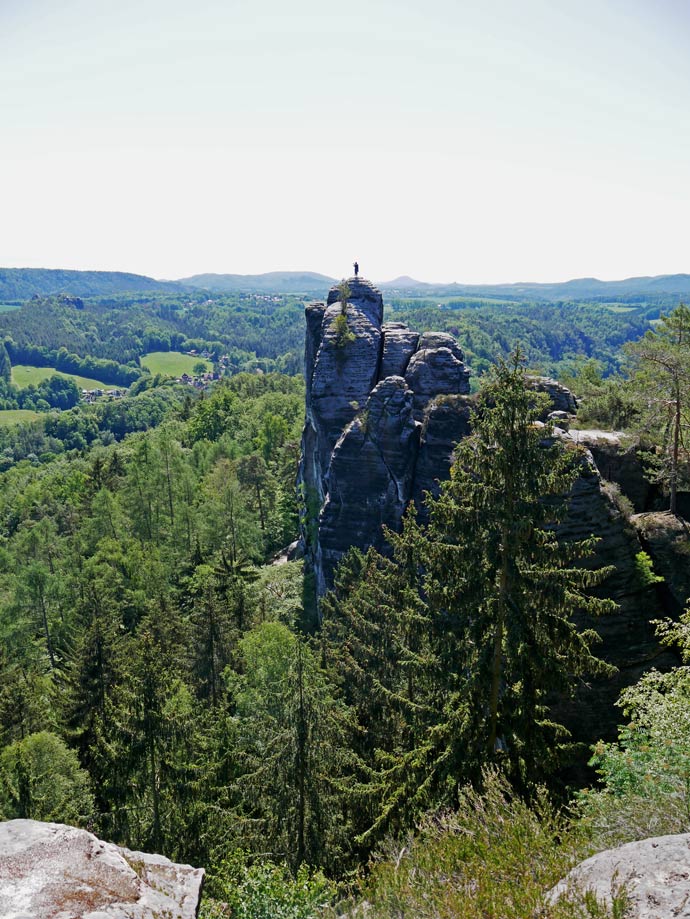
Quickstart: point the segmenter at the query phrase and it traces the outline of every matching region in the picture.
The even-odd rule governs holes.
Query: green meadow
[[[0,410],[0,426],[8,426],[30,421],[39,417],[39,413],[35,411],[26,409],[9,409],[7,410]]]
[[[185,373],[192,375],[194,367],[199,363],[203,363],[208,371],[212,370],[212,362],[201,358],[176,352],[163,352],[159,351],[148,353],[140,358],[141,365],[146,368],[154,375],[159,373],[167,376],[178,377]]]
[[[63,372],[51,367],[35,367],[27,365],[14,365],[12,369],[12,382],[20,388],[25,388],[31,385],[38,385],[44,380],[55,375],[73,380],[79,389],[114,388],[112,384],[106,384],[99,380]]]

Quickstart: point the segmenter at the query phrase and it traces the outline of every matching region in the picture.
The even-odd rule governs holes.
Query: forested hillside
[[[425,509],[424,526],[410,514],[389,555],[354,551],[342,564],[318,622],[305,609],[303,566],[282,551],[297,538],[301,496],[294,490],[304,409],[302,297],[190,294],[86,299],[52,296],[0,315],[2,398],[5,412],[25,405],[38,413],[32,422],[0,427],[0,815],[74,822],[114,841],[204,866],[210,873],[205,919],[326,916],[337,898],[368,899],[377,918],[421,914],[424,901],[436,908],[442,887],[463,917],[504,916],[504,903],[513,897],[515,919],[532,919],[549,885],[610,831],[601,822],[621,802],[624,838],[650,788],[643,767],[656,776],[666,750],[653,725],[649,687],[629,691],[626,703],[642,712],[642,728],[596,750],[604,788],[588,797],[584,820],[573,824],[558,808],[574,791],[563,787],[560,765],[588,753],[570,748],[566,731],[550,709],[551,694],[611,669],[598,659],[595,634],[579,634],[569,619],[573,609],[611,613],[611,603],[595,591],[608,574],[577,567],[592,551],[591,539],[561,546],[553,532],[582,454],[561,447],[537,421],[544,407],[526,390],[522,358],[495,368],[519,344],[530,367],[581,383],[593,415],[608,393],[605,375],[627,367],[623,345],[649,332],[655,342],[666,328],[657,304],[624,304],[392,300],[384,318],[457,334],[474,377],[475,430],[458,452],[451,480]],[[54,377],[27,389],[10,382],[12,366],[23,365],[115,376],[129,387],[118,397],[87,403],[73,381]],[[171,351],[205,353],[217,376],[195,386],[146,371],[141,357]],[[664,826],[686,826],[669,799],[679,791],[684,759],[667,763],[667,784],[654,786]],[[553,917],[602,917],[580,900]],[[501,865],[502,881],[488,892],[480,880]],[[651,590],[656,582],[648,558],[639,563]],[[682,674],[669,688],[685,700]],[[631,419],[643,417],[631,394]],[[624,757],[628,745],[636,752],[632,767]],[[377,852],[369,880],[362,873]]]
[[[180,289],[181,285],[171,282],[161,282],[145,276],[121,272],[91,271],[80,271],[55,269],[0,268],[0,303],[20,301],[36,296],[47,296],[67,293],[80,297],[117,295],[123,293],[168,292]]]

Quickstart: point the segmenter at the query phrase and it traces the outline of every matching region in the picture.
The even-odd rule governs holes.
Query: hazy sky
[[[360,0],[337,4],[316,0],[0,0],[0,266],[116,269],[172,278],[205,271],[246,273],[304,268],[343,277],[356,257],[365,276],[382,281],[404,273],[428,281],[500,282],[690,272],[687,219],[690,212],[690,4],[683,0]]]

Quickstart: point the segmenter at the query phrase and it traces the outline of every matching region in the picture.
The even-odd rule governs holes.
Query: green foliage
[[[376,861],[359,898],[346,906],[346,915],[372,919],[396,919],[407,916],[422,919],[532,919],[537,916],[547,919],[624,919],[625,892],[619,892],[612,913],[583,891],[572,889],[554,905],[549,902],[547,893],[585,853],[582,842],[550,804],[542,789],[531,808],[515,795],[499,772],[491,771],[484,774],[482,793],[464,787],[456,808],[424,819],[414,836],[389,841]],[[345,912],[341,906],[325,916],[341,916]]]
[[[88,772],[95,796],[88,813],[98,833],[136,848],[154,849],[186,861],[207,862],[227,843],[239,844],[238,830],[257,806],[269,813],[270,798],[257,801],[239,792],[242,773],[251,773],[250,742],[243,720],[233,720],[223,672],[241,666],[240,642],[258,623],[280,619],[291,627],[302,618],[300,564],[288,564],[258,573],[252,562],[260,564],[297,535],[293,487],[296,468],[295,442],[301,419],[301,382],[266,375],[233,378],[226,387],[239,411],[214,441],[194,438],[197,411],[214,397],[191,404],[187,421],[174,420],[107,446],[98,438],[100,411],[108,411],[111,426],[153,423],[180,402],[165,402],[166,387],[87,412],[77,409],[48,418],[40,431],[24,432],[26,450],[51,436],[53,445],[83,440],[79,453],[62,452],[45,465],[19,460],[0,477],[0,744],[7,752],[29,735],[48,730]],[[274,824],[270,832],[253,837],[256,848],[286,852],[285,826]],[[239,735],[248,755],[240,760]],[[313,661],[305,648],[305,668]],[[326,846],[336,834],[323,836]]]
[[[0,754],[0,819],[25,818],[83,825],[91,818],[95,807],[88,773],[81,768],[76,754],[58,737],[46,731],[41,731],[30,735],[5,747]]]
[[[663,622],[658,624],[663,643],[679,645],[683,656],[683,665],[663,674],[653,670],[643,676],[640,681],[622,692],[619,703],[629,722],[619,729],[619,739],[613,743],[598,742],[591,763],[597,769],[602,785],[600,789],[587,791],[580,796],[581,813],[597,847],[603,848],[645,837],[690,832],[690,613],[686,611],[679,623]]]
[[[13,319],[0,318],[0,331],[4,333],[9,354],[13,361],[38,366],[57,366],[61,370],[116,383],[125,382],[102,374],[114,372],[107,362],[119,365],[119,374],[131,374],[130,382],[140,376],[139,358],[151,352],[208,351],[217,355],[228,354],[227,370],[232,373],[257,370],[296,373],[301,369],[303,344],[303,301],[293,296],[218,295],[212,300],[203,292],[190,290],[181,295],[154,293],[82,301],[79,309],[68,299],[56,297],[32,300],[19,309]],[[91,361],[92,372],[80,371],[71,366],[59,366],[56,361],[62,352],[73,352],[69,362],[81,359]]]
[[[478,779],[486,762],[502,762],[516,784],[526,789],[558,764],[567,748],[567,732],[550,714],[549,699],[572,688],[580,674],[609,674],[612,669],[594,656],[592,649],[598,637],[591,628],[579,632],[571,619],[575,610],[595,614],[613,611],[614,605],[588,593],[606,577],[610,570],[591,571],[577,564],[592,553],[593,539],[559,544],[553,525],[566,513],[568,493],[579,470],[580,454],[549,436],[549,428],[537,424],[542,398],[528,388],[518,355],[510,365],[500,364],[482,393],[472,435],[458,444],[450,481],[441,486],[439,498],[427,500],[429,523],[425,529],[408,513],[402,534],[387,534],[394,553],[389,561],[370,549],[366,556],[353,552],[338,572],[335,594],[323,601],[325,653],[344,680],[344,691],[366,732],[358,750],[365,764],[366,779],[354,789],[361,795],[359,812],[369,824],[360,828],[359,842],[370,843],[386,831],[398,832],[427,808],[454,802],[459,782]]]
[[[656,480],[669,488],[669,510],[675,514],[678,488],[683,481],[687,481],[690,467],[690,454],[686,445],[684,433],[690,422],[690,308],[682,303],[667,316],[662,315],[658,324],[640,340],[627,346],[626,350],[632,362],[631,384],[637,396],[641,415],[640,428],[647,442],[658,446]]]
[[[335,897],[335,886],[320,872],[311,871],[303,864],[294,877],[282,866],[267,861],[248,866],[244,852],[238,852],[224,860],[218,869],[212,873],[207,888],[212,894],[212,899],[205,896],[201,906],[200,919],[284,919],[316,919]]]
[[[635,555],[635,579],[640,588],[650,587],[663,582],[664,578],[655,574],[653,568],[653,562],[650,556],[645,551],[641,551]]]
[[[303,863],[334,866],[334,861],[349,844],[348,827],[336,805],[338,783],[349,760],[350,715],[334,693],[314,654],[305,642],[282,623],[269,621],[247,633],[239,643],[241,666],[239,673],[230,672],[227,677],[238,720],[238,743],[240,755],[247,765],[237,783],[247,818],[242,829],[246,845],[253,842],[257,832],[265,839],[271,839],[273,857],[283,859],[296,871]]]
[[[340,349],[344,348],[349,344],[356,340],[356,336],[349,327],[346,313],[340,312],[332,321],[330,327],[330,333],[332,337],[333,346]]]
[[[630,312],[613,312],[604,305],[591,302],[555,302],[485,303],[456,301],[440,304],[426,300],[394,301],[387,318],[407,322],[414,329],[447,331],[456,336],[475,375],[481,376],[500,358],[506,359],[518,343],[529,366],[534,371],[559,378],[579,369],[588,358],[595,359],[605,375],[617,372],[623,364],[621,345],[642,336],[650,327],[646,309],[637,307]]]
[[[10,382],[11,378],[12,368],[11,362],[6,348],[4,342],[0,347],[0,378],[6,382]]]

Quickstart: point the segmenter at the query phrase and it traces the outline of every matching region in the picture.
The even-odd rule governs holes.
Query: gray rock
[[[326,303],[311,304],[306,310],[306,415],[298,483],[305,504],[300,528],[307,572],[314,575],[318,597],[331,586],[335,566],[351,545],[365,549],[372,545],[385,550],[382,525],[397,529],[414,490],[420,426],[427,405],[440,394],[452,396],[470,390],[462,352],[453,337],[445,333],[427,333],[420,336],[399,322],[382,325],[383,303],[380,291],[359,277],[348,280],[350,291],[345,315],[353,340],[343,342],[338,336],[335,323],[343,313],[338,286],[329,291]],[[441,415],[447,420],[454,414],[446,409],[437,413],[428,428],[422,463],[416,480],[418,494],[447,476],[453,446],[467,426],[459,417],[442,432]]]
[[[396,322],[384,323],[382,328],[383,336],[383,349],[379,373],[379,381],[391,376],[404,376],[410,359],[416,350],[419,340],[419,333],[410,330],[404,323]]]
[[[154,919],[165,915],[175,919],[194,919],[197,914],[204,874],[204,870],[176,864],[161,856],[134,852],[100,840],[89,832],[65,825],[27,820],[12,820],[0,824],[0,915],[5,919],[100,919]]]
[[[343,554],[344,544],[365,549],[371,546],[384,549],[383,525],[399,530],[403,513],[411,498],[413,477],[419,441],[419,425],[413,418],[413,396],[402,377],[388,377],[374,388],[364,410],[346,428],[334,450],[327,478],[327,499],[320,514],[319,531],[322,566],[326,583],[331,585],[335,568]]]
[[[657,837],[631,843],[598,853],[577,866],[549,893],[552,903],[566,893],[570,885],[593,891],[597,898],[611,908],[613,892],[624,886],[628,897],[628,911],[625,916],[631,919],[690,919],[690,834]]]
[[[624,496],[632,502],[635,511],[642,512],[648,509],[653,496],[653,489],[645,474],[639,446],[630,436],[620,432],[611,432],[594,429],[572,431],[575,440],[589,449],[603,478],[617,484]]]
[[[690,537],[690,524],[685,520],[667,511],[663,512],[649,512],[631,516],[631,522],[640,537],[641,542],[653,560],[655,573],[664,578],[664,584],[660,587],[666,599],[667,610],[678,614],[684,610],[690,598],[690,565],[688,553],[688,545]]]
[[[555,705],[556,719],[566,724],[576,741],[589,742],[601,737],[610,741],[616,737],[620,714],[615,704],[622,689],[636,682],[644,672],[653,667],[663,671],[675,665],[674,652],[659,645],[652,622],[665,614],[657,589],[639,582],[634,559],[642,548],[635,529],[617,507],[604,485],[590,453],[585,451],[582,458],[581,474],[576,480],[570,496],[569,512],[557,529],[559,539],[564,542],[587,539],[594,535],[598,538],[593,555],[585,561],[588,568],[613,567],[613,573],[594,591],[598,596],[612,598],[619,606],[615,613],[594,618],[580,614],[574,618],[578,627],[594,629],[603,639],[595,648],[595,653],[617,667],[614,677],[594,679],[580,686],[572,700],[563,700]],[[562,435],[567,443],[574,440],[574,433]]]
[[[535,390],[546,393],[550,397],[551,403],[551,410],[558,411],[562,411],[572,415],[576,414],[577,410],[577,402],[575,397],[570,390],[557,381],[546,377],[532,377],[530,381]]]
[[[417,461],[413,486],[413,496],[418,512],[418,518],[422,523],[427,520],[425,493],[429,492],[435,496],[439,493],[440,483],[448,478],[455,448],[458,442],[469,434],[472,402],[469,396],[443,396],[434,398],[427,408],[421,430],[419,455]]]
[[[414,394],[415,417],[421,421],[426,407],[433,398],[439,395],[456,395],[469,393],[469,373],[462,360],[462,353],[457,345],[449,346],[448,342],[432,347],[443,333],[434,333],[433,338],[427,333],[421,336],[418,349],[410,360],[405,376],[406,381]]]

